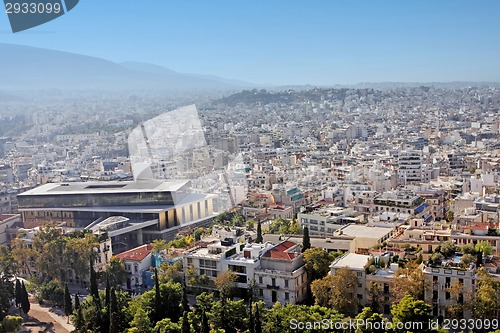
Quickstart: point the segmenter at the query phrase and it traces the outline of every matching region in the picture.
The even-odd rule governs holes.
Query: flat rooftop
[[[358,254],[354,253],[347,253],[347,254],[339,258],[333,262],[330,266],[332,269],[332,267],[337,268],[347,267],[355,269],[364,269],[364,268],[368,261],[370,257],[369,255]]]
[[[367,226],[363,225],[351,224],[341,229],[343,234],[348,236],[357,237],[368,238],[379,239],[391,233],[392,229],[388,228],[378,227]]]
[[[174,181],[148,180],[140,180],[136,181],[118,181],[96,182],[77,182],[55,183],[48,183],[22,193],[17,196],[42,195],[85,194],[100,194],[107,193],[111,194],[122,193],[151,192],[174,192],[179,190],[189,182],[188,180]]]

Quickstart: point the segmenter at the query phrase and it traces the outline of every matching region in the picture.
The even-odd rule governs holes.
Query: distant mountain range
[[[78,89],[163,89],[173,91],[220,91],[239,90],[258,86],[251,83],[206,75],[179,73],[157,65],[134,62],[116,63],[99,58],[64,52],[32,47],[0,43],[0,62],[2,66],[0,77],[0,88],[7,89],[34,89],[45,88]]]
[[[99,58],[65,52],[19,45],[5,44],[0,43],[0,90],[58,89],[119,90],[147,90],[151,89],[174,92],[220,92],[225,93],[257,88],[269,88],[275,91],[291,90],[309,90],[315,87],[322,88],[360,88],[389,89],[400,87],[417,87],[422,85],[443,88],[465,87],[469,86],[490,85],[499,86],[498,82],[493,83],[485,82],[430,82],[426,83],[384,82],[363,83],[344,85],[291,85],[270,87],[237,80],[228,79],[210,75],[179,73],[161,66],[146,63],[134,62],[117,63]],[[5,94],[0,94],[0,98],[4,101],[12,97]]]

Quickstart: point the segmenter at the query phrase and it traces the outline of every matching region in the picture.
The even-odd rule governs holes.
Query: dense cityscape
[[[298,87],[244,90],[230,94],[165,95],[149,92],[74,95],[67,98],[41,93],[31,99],[0,98],[0,313],[4,332],[33,328],[80,332],[305,332],[494,331],[499,330],[500,288],[500,86],[496,84],[396,84],[332,88]],[[28,315],[44,311],[52,316],[52,323],[30,322]]]

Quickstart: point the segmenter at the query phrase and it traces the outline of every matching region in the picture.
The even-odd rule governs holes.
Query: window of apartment
[[[433,276],[433,283],[438,283],[438,277],[437,276]]]
[[[215,271],[212,271],[212,277],[217,277],[217,271],[213,270]]]
[[[210,268],[212,269],[216,269],[217,267],[217,262],[213,260],[208,260],[200,259],[200,267]]]
[[[450,277],[446,277],[445,287],[448,288],[450,287],[451,279]]]
[[[274,278],[272,278],[272,286],[276,286],[276,279]]]
[[[285,300],[289,300],[289,293],[287,292],[285,292],[284,298]]]
[[[358,300],[362,301],[363,299],[363,295],[361,294],[357,294],[357,296]]]
[[[363,275],[363,273],[362,272],[358,272],[356,273],[357,277],[362,277]]]
[[[358,288],[362,288],[362,283],[358,283]]]
[[[259,284],[262,284],[263,283],[263,279],[262,276],[259,276]]]
[[[263,289],[259,289],[259,296],[262,297],[264,296],[264,290]]]
[[[389,284],[385,283],[384,284],[384,292],[385,294],[389,294],[390,289]]]
[[[138,265],[134,265],[134,272],[137,273],[138,273]]]
[[[187,258],[187,261],[188,265],[192,264],[192,258]]]
[[[435,290],[433,292],[433,298],[432,296],[433,301],[437,301],[438,297],[438,292],[439,291]]]
[[[285,279],[284,282],[285,289],[286,288],[290,287],[289,286],[289,281]]]
[[[445,296],[445,297],[447,300],[450,299],[450,292],[446,291]]]

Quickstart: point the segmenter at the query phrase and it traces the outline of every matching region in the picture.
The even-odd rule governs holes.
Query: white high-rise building
[[[422,152],[417,150],[404,150],[400,151],[398,159],[399,163],[399,168],[398,173],[399,183],[404,185],[408,183],[421,182],[422,174]]]

